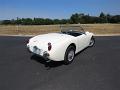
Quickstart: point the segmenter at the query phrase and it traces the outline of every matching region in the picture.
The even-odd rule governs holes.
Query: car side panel
[[[56,61],[59,61],[64,60],[64,56],[67,49],[70,44],[73,43],[76,45],[76,49],[75,53],[77,53],[84,49],[85,48],[89,46],[90,40],[93,34],[88,32],[88,33],[82,35],[78,37],[74,37],[69,39],[64,40],[61,42],[57,44],[53,45],[52,50],[48,53],[50,53],[50,55],[49,59]]]
[[[54,45],[52,49],[49,53],[50,53],[50,55],[49,59],[56,61],[59,61],[64,60],[64,56],[67,49],[71,43],[77,44],[77,39],[76,38],[72,38],[68,40],[64,40],[60,43]],[[77,47],[76,48],[77,50]]]
[[[78,36],[77,39],[78,45],[77,43],[78,47],[78,52],[85,48],[87,45],[86,41],[87,43],[87,39],[85,38],[87,38],[85,34]]]
[[[86,43],[88,47],[91,39],[91,37],[95,34],[92,33],[86,32]]]

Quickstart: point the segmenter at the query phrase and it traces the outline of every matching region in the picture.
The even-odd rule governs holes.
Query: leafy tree
[[[120,15],[116,15],[112,17],[110,21],[112,23],[120,23]]]
[[[3,20],[1,23],[6,25],[11,24],[11,20]]]
[[[85,24],[83,23],[85,23],[85,16],[82,12],[81,14],[80,12],[79,16],[78,20],[79,18],[79,23]]]
[[[101,12],[99,17],[100,19],[100,23],[107,23],[108,21],[107,20],[107,16],[102,12]]]
[[[34,24],[37,25],[44,25],[45,24],[45,20],[42,18],[34,18]]]
[[[17,17],[17,19],[5,20],[0,21],[0,25],[1,24],[9,25],[7,24],[16,25],[14,24],[19,25],[45,25],[60,24],[70,24],[68,23],[72,24],[76,24],[81,23],[81,24],[94,23],[120,23],[120,15],[116,15],[104,14],[102,11],[98,17],[96,16],[92,16],[88,15],[90,14],[86,15],[82,13],[76,13],[71,15],[70,19],[56,19],[42,18],[33,18],[35,19],[27,18],[22,18],[22,19]]]
[[[13,25],[17,24],[16,23],[16,22],[13,18],[11,21],[12,26]]]
[[[110,23],[112,16],[109,14],[106,15],[107,19],[107,22]]]
[[[70,18],[70,22],[73,24],[78,24],[79,22],[79,14],[77,13],[73,14],[72,15]]]
[[[59,19],[55,19],[53,20],[54,24],[60,24],[61,21]]]
[[[44,25],[45,23],[45,25],[49,25],[53,24],[53,20],[48,18],[46,18],[45,21]]]
[[[21,20],[21,24],[24,25],[32,25],[33,21],[31,18],[22,18]]]
[[[19,25],[20,23],[21,25],[22,20],[21,19],[17,17],[17,21],[16,19],[15,24]]]
[[[60,24],[68,24],[69,22],[69,20],[65,19],[61,19],[60,22]]]

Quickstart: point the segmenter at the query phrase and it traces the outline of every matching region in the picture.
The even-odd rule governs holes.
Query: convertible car
[[[64,64],[69,64],[74,60],[75,54],[79,52],[87,47],[92,47],[94,45],[95,41],[94,36],[93,38],[93,33],[87,32],[85,32],[83,28],[80,26],[61,26],[61,32],[55,33],[51,33],[39,35],[33,37],[29,39],[27,44],[27,48],[30,52],[34,54],[42,57],[46,59],[46,61],[64,61]]]

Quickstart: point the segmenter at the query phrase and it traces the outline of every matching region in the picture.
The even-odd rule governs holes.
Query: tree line
[[[30,18],[18,18],[17,16],[17,19],[7,20],[2,20],[0,23],[0,24],[7,25],[11,24],[12,25],[47,25],[62,24],[79,24],[77,23],[85,24],[100,23],[120,23],[120,15],[114,15],[106,14],[102,12],[101,12],[99,16],[90,16],[89,14],[85,15],[84,13],[78,13],[72,14],[70,18],[68,19],[57,19],[41,18],[32,18],[34,19]]]

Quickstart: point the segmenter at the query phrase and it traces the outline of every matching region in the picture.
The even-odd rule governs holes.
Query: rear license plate
[[[41,53],[41,50],[36,47],[34,47],[34,53],[39,54]]]
[[[35,53],[38,54],[40,54],[40,49],[36,49]]]

